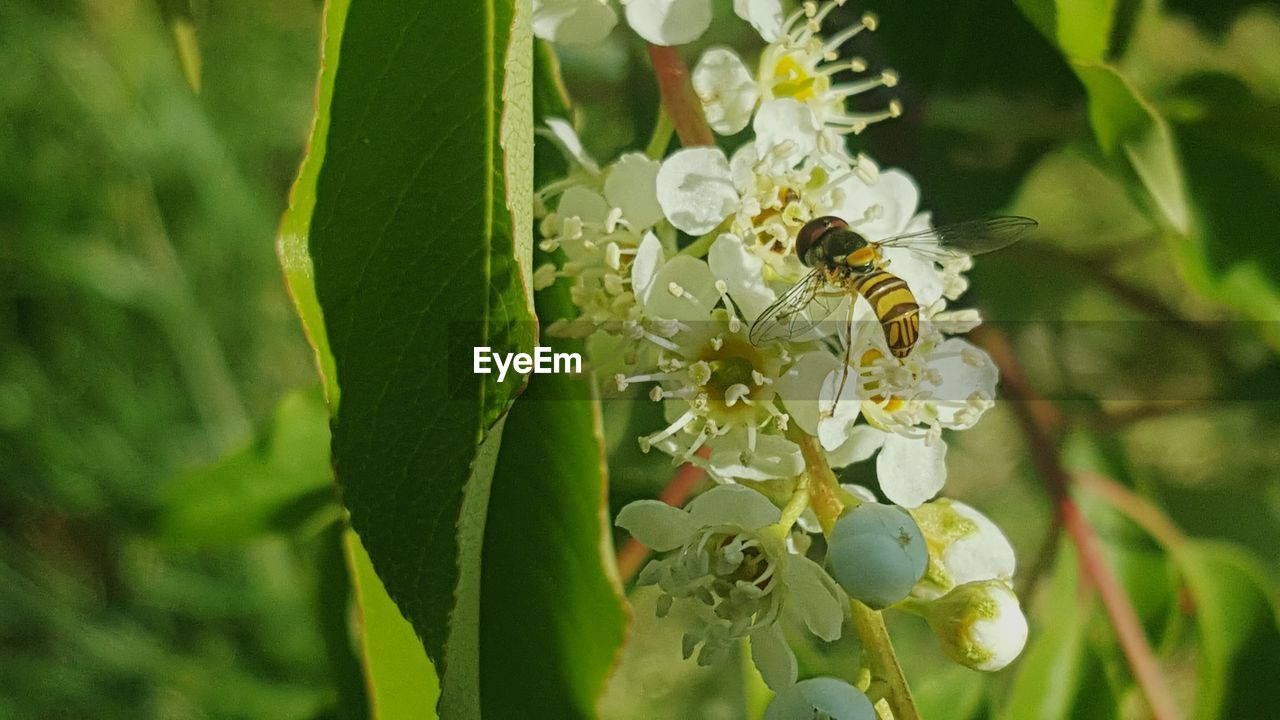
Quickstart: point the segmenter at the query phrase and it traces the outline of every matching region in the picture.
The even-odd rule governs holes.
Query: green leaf
[[[412,628],[388,595],[357,535],[349,530],[345,535],[344,543],[360,618],[359,646],[365,665],[372,715],[375,720],[427,720],[436,717],[435,708],[440,692],[436,674]]]
[[[323,510],[336,510],[327,450],[329,439],[328,412],[317,391],[297,391],[280,400],[270,424],[254,441],[211,464],[187,471],[166,485],[158,506],[154,531],[164,539],[189,543],[226,544],[241,542],[263,533],[287,531]]]
[[[480,693],[482,716],[567,719],[596,717],[595,708],[625,633],[627,617],[615,568],[606,506],[607,480],[598,402],[588,375],[535,375],[508,415],[491,491],[483,548],[480,617]],[[535,56],[534,108],[538,118],[567,115],[568,108],[550,46],[542,42]],[[569,298],[568,281],[564,280],[536,293],[538,316],[546,321],[577,313]],[[584,353],[584,342],[549,337],[546,341],[553,352]],[[538,183],[550,180],[539,155]]]
[[[454,710],[460,717],[474,707],[478,644],[472,621],[478,612],[479,564],[491,473],[501,434],[499,420],[524,380],[472,373],[472,347],[490,346],[496,353],[528,350],[534,334],[529,290],[532,214],[532,50],[528,0],[492,0],[471,4],[371,0],[356,4],[334,3],[327,12],[325,52],[310,152],[298,178],[280,234],[279,253],[300,315],[315,348],[333,415],[333,465],[354,525],[385,586],[412,624],[442,674],[451,660],[460,665],[456,683],[444,682],[446,702],[455,683],[464,698]]]
[[[1201,648],[1195,709],[1189,717],[1206,720],[1255,716],[1260,708],[1272,708],[1280,704],[1280,689],[1275,682],[1274,671],[1280,659],[1280,624],[1277,619],[1275,590],[1266,572],[1251,555],[1237,547],[1225,543],[1199,540],[1182,543],[1171,550],[1191,594]]]
[[[1109,155],[1119,155],[1126,159],[1171,227],[1183,235],[1189,233],[1191,221],[1186,190],[1173,136],[1166,121],[1125,77],[1114,68],[1102,63],[1074,61],[1073,66],[1089,94],[1089,115],[1100,147]]]

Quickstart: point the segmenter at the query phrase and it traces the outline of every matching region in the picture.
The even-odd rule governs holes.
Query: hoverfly
[[[1027,217],[1009,216],[963,222],[895,236],[879,242],[869,241],[838,216],[822,216],[806,222],[797,235],[795,250],[803,265],[814,269],[770,305],[750,327],[749,339],[756,345],[804,336],[833,313],[845,299],[861,295],[869,302],[882,327],[890,352],[900,360],[911,354],[919,334],[919,304],[905,281],[884,269],[889,264],[880,252],[884,248],[908,248],[929,259],[939,261],[994,251],[1016,242],[1039,223]],[[848,319],[852,323],[852,304]]]

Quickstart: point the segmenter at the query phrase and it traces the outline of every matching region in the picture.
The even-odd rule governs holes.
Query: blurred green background
[[[349,625],[349,591],[325,460],[326,418],[310,356],[277,269],[272,240],[310,123],[321,6],[311,1],[193,3],[128,0],[6,0],[0,10],[0,718],[314,718],[367,716]],[[924,206],[945,222],[1008,210],[1034,216],[1043,226],[1035,241],[978,263],[969,297],[1012,341],[1036,388],[1058,402],[1069,466],[1101,472],[1152,501],[1191,539],[1171,549],[1087,491],[1081,494],[1190,718],[1265,718],[1279,703],[1280,646],[1275,599],[1280,570],[1280,19],[1277,7],[1235,2],[1079,3],[1078,14],[1044,14],[1045,2],[886,2],[877,3],[882,30],[855,43],[872,67],[897,68],[907,115],[858,139],[884,166],[903,166],[920,181]],[[1069,547],[1048,554],[1051,509],[1007,402],[953,441],[948,492],[986,511],[1007,531],[1019,551],[1033,640],[1020,664],[996,676],[983,677],[945,662],[921,622],[894,619],[909,674],[928,718],[1145,717],[1126,667],[1096,603],[1080,592]],[[609,718],[747,717],[751,686],[738,666],[703,669],[679,661],[679,624],[652,621],[651,597],[637,594],[633,638],[604,703]],[[648,142],[657,94],[642,46],[620,27],[603,48],[561,51],[563,71],[587,148],[601,162]],[[633,438],[659,425],[654,405],[622,399],[605,403],[614,507],[658,492],[673,472],[666,458],[638,453]],[[1112,19],[1098,61],[1130,96],[1102,93],[1073,70],[1070,29],[1105,10]],[[698,45],[732,44],[749,58],[759,41],[725,3],[711,34]],[[802,653],[803,673],[854,650],[839,644]],[[1155,133],[1180,162],[1160,166],[1160,149],[1125,144]],[[1180,188],[1189,206],[1185,228],[1160,200]],[[837,10],[829,27],[853,21],[865,7]]]

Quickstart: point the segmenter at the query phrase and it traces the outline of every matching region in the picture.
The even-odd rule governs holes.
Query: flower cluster
[[[962,336],[981,322],[977,312],[952,305],[966,291],[970,257],[943,249],[910,175],[848,150],[847,137],[902,112],[896,100],[874,113],[849,110],[849,97],[898,83],[892,70],[869,72],[866,61],[844,54],[846,44],[878,23],[869,13],[846,27],[828,28],[842,0],[783,13],[779,0],[735,0],[734,9],[766,43],[754,70],[730,49],[707,48],[691,73],[692,88],[712,129],[739,142],[729,153],[717,146],[682,148],[663,158],[628,152],[603,168],[587,155],[568,122],[553,119],[541,132],[563,150],[572,169],[566,178],[538,190],[543,248],[558,258],[535,272],[536,287],[567,279],[579,316],[556,323],[549,331],[606,337],[625,351],[594,363],[621,392],[640,385],[663,407],[666,423],[639,438],[640,448],[701,466],[717,484],[681,510],[656,501],[638,501],[621,510],[616,523],[662,556],[643,569],[638,582],[659,588],[659,614],[681,601],[705,608],[700,626],[686,633],[684,654],[711,663],[738,641],[749,638],[753,657],[783,707],[862,707],[858,689],[833,677],[797,681],[796,662],[782,629],[802,627],[825,641],[839,637],[852,599],[872,608],[895,607],[925,616],[951,658],[976,670],[998,670],[1018,655],[1026,639],[1026,624],[1010,586],[1015,563],[1009,542],[991,520],[967,504],[936,497],[946,483],[946,432],[970,429],[993,404],[998,373],[990,356]],[[829,322],[811,309],[803,330],[775,342],[752,342],[751,326],[811,271],[796,250],[807,223],[832,215],[874,246],[909,233],[922,240],[911,245],[879,247],[877,266],[905,283],[918,307],[918,335],[905,353],[894,351],[874,304],[848,287],[827,286]],[[623,0],[627,24],[650,44],[676,45],[696,40],[711,23],[710,0]],[[611,30],[618,17],[606,0],[535,0],[534,33],[557,42],[595,43]],[[880,492],[835,483],[830,470],[873,459]],[[824,564],[808,558],[808,532],[826,533]],[[782,510],[771,498],[788,497]]]

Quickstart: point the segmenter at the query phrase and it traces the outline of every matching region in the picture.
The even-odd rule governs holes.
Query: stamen
[[[659,432],[649,436],[639,438],[639,442],[641,451],[647,453],[655,443],[660,442],[673,435],[688,425],[696,416],[693,410],[688,410],[666,428]]]

